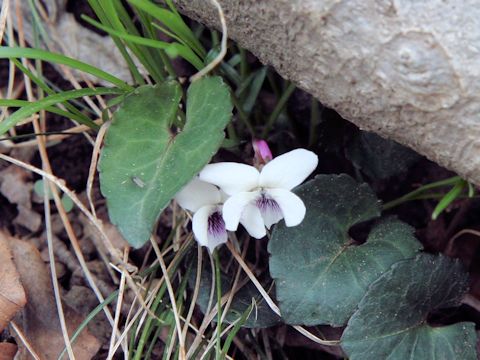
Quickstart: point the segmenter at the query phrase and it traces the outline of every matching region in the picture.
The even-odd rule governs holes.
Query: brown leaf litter
[[[9,244],[14,263],[25,292],[27,302],[24,308],[17,316],[15,320],[29,343],[36,353],[42,359],[56,359],[63,350],[65,346],[52,287],[50,276],[38,250],[32,243],[14,238],[0,231],[0,243]],[[90,334],[85,328],[81,333],[72,347],[77,360],[89,360],[99,351],[100,344],[96,337]],[[83,320],[76,312],[63,302],[63,307],[70,337]],[[17,339],[19,349],[15,359],[31,359],[29,352],[18,337]],[[0,248],[0,257],[5,254],[9,247]]]
[[[20,276],[12,259],[12,254],[10,250],[7,238],[3,236],[0,236],[0,332],[5,328],[16,313],[24,307],[27,301],[25,292],[20,281]]]

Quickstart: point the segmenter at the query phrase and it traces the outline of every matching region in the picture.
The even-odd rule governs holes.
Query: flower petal
[[[256,198],[255,203],[256,206],[259,210],[263,219],[265,225],[269,230],[272,225],[277,223],[283,218],[283,214],[281,209],[276,201],[264,190],[260,193],[259,197]]]
[[[252,142],[253,147],[255,155],[255,158],[261,163],[267,163],[272,160],[273,157],[267,142],[264,140],[258,139],[254,139]]]
[[[223,191],[229,195],[254,189],[258,186],[258,180],[260,175],[257,169],[252,166],[244,164],[232,162],[220,162],[222,163],[209,164],[200,172],[199,176],[201,180],[214,184],[220,187]]]
[[[255,238],[260,239],[266,236],[266,231],[263,219],[259,209],[253,204],[249,204],[245,207],[239,222],[244,226],[249,235]]]
[[[181,207],[192,212],[196,212],[200,207],[208,205],[213,205],[217,204],[221,202],[221,194],[219,189],[215,186],[206,182],[202,181],[197,178],[193,178],[175,197],[175,199]]]
[[[275,158],[264,166],[261,172],[260,177],[259,184],[261,187],[291,189],[303,182],[315,169],[318,163],[318,156],[313,152],[303,149],[296,149]]]
[[[227,200],[223,206],[223,218],[225,222],[226,229],[232,231],[236,231],[242,215],[246,206],[254,201],[255,198],[259,195],[259,191],[255,191],[253,192],[241,192],[236,194],[232,196]]]
[[[296,195],[290,191],[283,189],[269,189],[265,192],[273,198],[280,208],[284,217],[286,226],[290,227],[298,225],[302,222],[305,216],[306,212],[306,208],[302,200]]]
[[[193,215],[192,224],[192,229],[197,240],[200,245],[208,247],[209,251],[212,253],[216,246],[227,242],[228,236],[223,219],[221,215],[221,206],[210,205],[202,207]]]

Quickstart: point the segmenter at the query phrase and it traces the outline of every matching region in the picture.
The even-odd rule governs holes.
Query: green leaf
[[[171,11],[162,8],[157,5],[145,0],[128,0],[128,2],[149,14],[157,19],[172,31],[190,47],[198,53],[201,57],[205,57],[205,51],[199,40],[195,36],[190,29],[185,23],[179,13],[175,11]]]
[[[405,172],[412,164],[420,159],[420,155],[410,149],[391,140],[385,139],[373,133],[360,131],[354,138],[347,148],[347,157],[352,161],[353,165],[359,169],[369,177],[373,179],[385,179]]]
[[[198,80],[189,86],[187,98],[186,124],[180,133],[175,135],[170,132],[170,125],[176,116],[181,96],[181,89],[178,83],[171,81],[155,86],[143,86],[127,97],[114,115],[112,123],[107,133],[99,167],[102,194],[106,197],[110,218],[117,225],[127,241],[135,247],[140,247],[149,239],[153,227],[161,212],[173,197],[213,156],[221,144],[224,137],[223,129],[230,120],[232,107],[228,88],[219,77],[209,77]]]
[[[62,195],[61,201],[63,205],[64,209],[67,213],[71,211],[73,209],[74,205],[73,201],[70,197],[65,194]],[[43,179],[38,179],[34,184],[33,191],[40,197],[44,197],[45,192],[44,191],[44,183]],[[47,197],[50,201],[54,199],[53,193],[51,192],[49,187],[47,187]]]
[[[99,87],[94,89],[88,88],[66,91],[49,96],[24,106],[8,117],[0,123],[0,135],[2,135],[19,122],[24,119],[43,109],[47,110],[52,106],[63,102],[69,100],[86,96],[116,94],[122,93],[123,91],[113,88],[107,88]]]
[[[232,323],[240,319],[253,303],[253,309],[241,326],[248,328],[264,328],[274,326],[281,323],[281,318],[272,311],[252,282],[249,281],[235,293],[225,318],[228,323]],[[197,303],[201,311],[205,313],[207,310],[212,284],[212,271],[208,261],[204,261],[200,281]],[[223,273],[221,274],[222,290],[222,296],[231,290],[232,282],[233,277]],[[194,269],[190,274],[189,283],[192,288],[195,284],[196,270],[196,264]],[[212,300],[212,306],[216,305],[216,289],[214,289],[214,294]],[[196,258],[193,263],[196,263]]]
[[[16,47],[0,46],[0,58],[19,58],[38,59],[57,64],[63,64],[78,70],[88,73],[113,84],[126,91],[134,90],[131,86],[114,76],[93,66],[71,58],[58,54],[43,50],[37,49]]]
[[[432,220],[436,220],[441,213],[453,202],[460,196],[463,191],[467,186],[467,181],[460,179],[452,188],[439,202],[436,206],[431,216]]]
[[[67,111],[65,111],[55,106],[50,106],[43,109],[48,112],[49,112],[71,119],[78,121],[80,123],[96,129],[100,127],[89,119]],[[10,99],[0,99],[0,106],[15,107],[23,107],[34,103],[26,100]]]
[[[361,245],[355,245],[347,232],[354,225],[379,215],[379,203],[372,191],[366,184],[359,184],[347,175],[322,175],[296,189],[295,193],[303,199],[307,210],[306,217],[299,226],[287,228],[283,223],[276,227],[269,244],[271,276],[276,280],[277,294],[283,319],[290,324],[316,325],[320,324],[343,325],[353,313],[370,284],[397,261],[414,256],[421,245],[414,237],[412,228],[393,218],[386,219],[373,228],[366,243]]]
[[[350,320],[342,338],[342,347],[352,360],[388,359],[393,360],[402,360],[406,359],[425,360],[445,359],[452,360],[472,360],[477,359],[475,347],[476,341],[475,324],[465,322],[443,327],[432,327],[426,323],[427,316],[431,311],[443,308],[457,306],[468,287],[468,275],[459,262],[442,256],[420,254],[415,258],[397,263],[386,273],[373,283],[359,305],[358,309]]]
[[[202,69],[203,65],[202,60],[188,47],[180,43],[171,43],[129,34],[113,29],[98,22],[86,16],[82,16],[83,19],[92,25],[106,32],[110,35],[118,37],[136,44],[147,46],[164,50],[173,58],[179,55],[189,62],[199,70]]]

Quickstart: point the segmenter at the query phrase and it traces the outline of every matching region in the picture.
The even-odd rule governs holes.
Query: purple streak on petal
[[[226,233],[225,224],[222,215],[220,211],[214,211],[208,218],[208,234],[214,237],[218,237],[225,233]]]
[[[268,230],[272,225],[277,223],[283,218],[283,214],[281,209],[278,203],[266,192],[262,191],[259,197],[256,199],[255,204],[259,210],[265,225]]]
[[[273,199],[269,197],[264,193],[262,192],[260,196],[256,200],[256,205],[262,213],[263,214],[264,214],[268,211],[281,212],[281,210],[277,202]]]

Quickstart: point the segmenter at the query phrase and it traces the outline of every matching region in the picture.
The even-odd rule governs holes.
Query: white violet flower
[[[200,180],[196,177],[190,182],[175,196],[176,201],[181,207],[194,213],[192,220],[192,230],[199,244],[207,247],[211,253],[219,245],[227,242],[228,237],[224,221],[222,217],[222,192],[215,186]]]
[[[318,163],[318,156],[310,151],[303,149],[296,149],[275,158],[269,162],[259,172],[255,167],[240,163],[228,162],[209,164],[200,172],[199,177],[202,180],[218,186],[227,194],[231,196],[223,205],[223,216],[226,230],[235,231],[240,222],[252,237],[259,239],[266,235],[266,230],[284,218],[287,227],[295,226],[301,223],[307,211],[302,200],[290,190],[304,181],[314,170]]]

